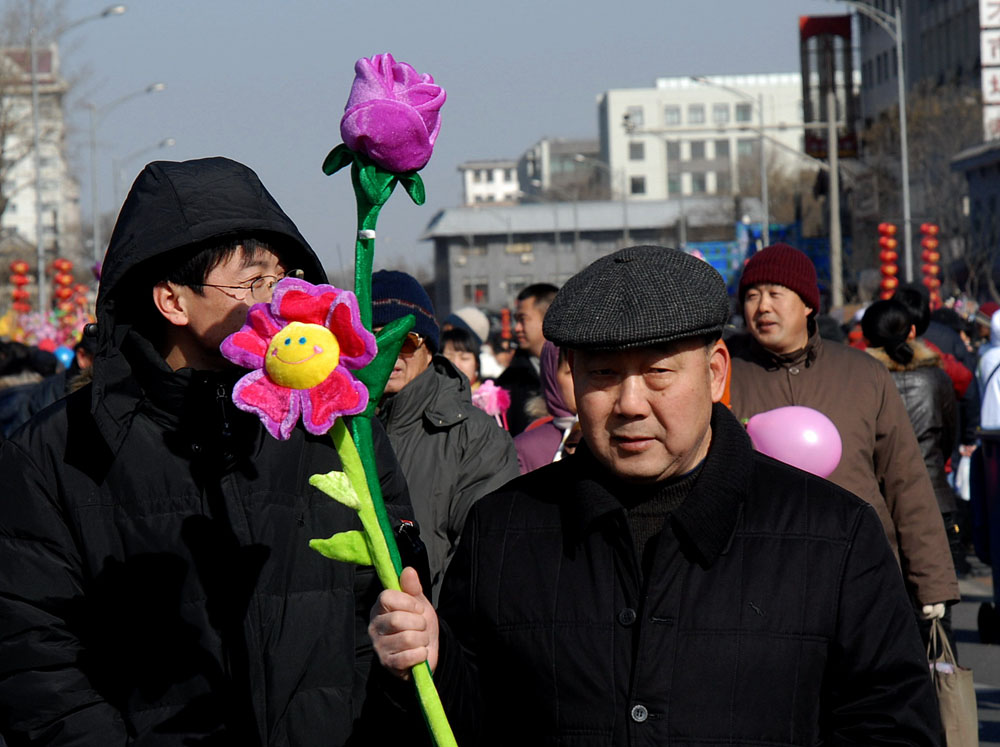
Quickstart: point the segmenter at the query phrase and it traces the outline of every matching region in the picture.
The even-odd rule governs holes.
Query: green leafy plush
[[[389,323],[375,336],[379,354],[367,366],[356,373],[369,391],[369,404],[363,412],[350,418],[349,428],[341,417],[330,432],[343,465],[343,471],[311,476],[310,483],[334,499],[358,511],[363,530],[339,533],[327,539],[311,539],[310,546],[327,557],[344,562],[373,565],[383,586],[398,591],[402,564],[382,497],[375,456],[371,422],[406,335],[413,327],[414,317],[410,315]],[[426,198],[423,181],[417,172],[393,173],[374,164],[367,156],[350,150],[342,143],[332,150],[324,161],[323,170],[329,176],[351,163],[352,182],[357,203],[358,229],[355,251],[355,295],[358,299],[361,321],[367,330],[372,330],[371,279],[377,218],[397,183],[401,183],[409,196],[419,206]],[[419,701],[428,728],[437,747],[457,747],[427,663],[423,662],[411,670]]]

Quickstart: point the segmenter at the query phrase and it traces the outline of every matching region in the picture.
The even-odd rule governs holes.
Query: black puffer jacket
[[[946,467],[957,440],[957,404],[951,380],[940,366],[940,356],[917,339],[909,343],[914,351],[914,358],[906,366],[893,361],[882,348],[869,348],[867,352],[880,361],[888,368],[899,391],[915,433],[941,512],[948,513],[956,510],[956,495],[948,481]]]
[[[0,448],[0,662],[0,729],[11,744],[138,745],[337,745],[345,742],[361,703],[370,646],[365,633],[374,574],[325,559],[307,546],[309,540],[360,526],[355,513],[308,486],[309,475],[341,468],[330,441],[296,429],[286,443],[270,438],[256,419],[231,405],[231,385],[242,372],[172,371],[132,324],[137,309],[122,301],[145,264],[193,241],[255,229],[272,234],[314,283],[324,279],[318,259],[248,168],[224,159],[207,159],[194,174],[166,163],[147,166],[130,193],[110,246],[98,306],[100,332],[94,382],[39,414]],[[382,430],[376,425],[382,486],[390,505],[407,503],[405,485]]]
[[[619,493],[632,489],[611,477],[584,448],[571,457],[523,476],[474,505],[441,594],[442,642],[435,678],[461,746],[477,745],[768,745],[938,745],[938,715],[924,652],[899,570],[872,507],[830,483],[753,452],[745,431],[724,407],[715,405],[710,450],[690,495],[646,549],[651,572],[642,577]],[[387,687],[382,691],[401,706],[407,693]],[[387,733],[392,705],[384,705],[379,722]],[[381,744],[402,737],[384,733]]]

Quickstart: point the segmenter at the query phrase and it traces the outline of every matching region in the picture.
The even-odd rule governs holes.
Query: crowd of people
[[[745,263],[734,300],[709,264],[672,248],[631,246],[599,259],[563,285],[530,284],[517,295],[512,335],[498,335],[495,320],[473,306],[440,316],[417,279],[386,269],[372,276],[373,329],[414,317],[378,405],[374,433],[379,481],[406,566],[397,591],[382,591],[371,569],[328,560],[308,548],[308,540],[358,528],[356,516],[309,485],[307,476],[343,468],[332,442],[296,427],[287,441],[269,438],[257,418],[233,406],[231,390],[239,375],[218,348],[285,275],[326,282],[318,256],[249,168],[226,158],[149,164],[134,182],[109,243],[93,325],[69,370],[0,390],[0,415],[8,413],[0,455],[0,734],[10,744],[313,745],[422,743],[427,738],[409,680],[411,667],[428,661],[459,744],[941,744],[941,728],[925,650],[932,620],[948,624],[971,537],[959,466],[976,452],[977,427],[1000,429],[1000,315],[984,304],[972,320],[930,306],[918,287],[873,303],[845,326],[826,318],[815,269],[807,256],[785,243],[762,248]],[[741,420],[788,404],[814,408],[834,422],[842,442],[842,460],[825,480],[755,452]]]

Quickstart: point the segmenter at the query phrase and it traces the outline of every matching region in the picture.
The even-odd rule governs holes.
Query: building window
[[[740,139],[737,143],[737,154],[740,156],[750,156],[754,154],[756,141],[753,139]]]
[[[664,108],[665,125],[681,125],[681,108],[676,105],[669,105]]]
[[[688,107],[688,124],[703,124],[705,121],[705,107],[701,104],[690,104]]]
[[[490,169],[486,171],[486,182],[489,183],[493,183],[494,181],[494,169]]]
[[[677,141],[667,141],[667,158],[668,162],[680,162],[680,143]]]
[[[644,142],[629,142],[629,160],[634,161],[640,161],[644,160]]]
[[[646,194],[646,181],[644,176],[634,176],[630,178],[630,193],[636,195]]]
[[[642,107],[633,106],[627,108],[626,115],[630,127],[640,127],[644,126],[644,116]]]
[[[715,141],[714,148],[716,159],[728,159],[730,154],[730,144],[728,139],[720,139]]]
[[[510,168],[504,170],[504,183],[511,183],[514,179],[514,170]]]
[[[735,109],[735,121],[744,123],[752,121],[752,105],[749,103],[737,103]]]
[[[690,142],[690,160],[703,160],[705,157],[705,141],[694,140]]]
[[[728,170],[716,172],[716,194],[732,194],[732,189],[731,175]]]
[[[463,296],[465,304],[486,305],[489,301],[489,287],[488,280],[484,278],[471,278],[463,282]]]
[[[681,178],[679,174],[672,174],[668,176],[667,183],[668,195],[679,195],[681,192]]]
[[[706,175],[703,173],[692,173],[691,176],[692,194],[702,194],[706,193]]]
[[[482,171],[477,169],[473,171],[473,183],[481,183],[483,178]]]
[[[712,115],[712,119],[715,124],[727,124],[730,120],[730,109],[728,104],[724,103],[713,104]]]

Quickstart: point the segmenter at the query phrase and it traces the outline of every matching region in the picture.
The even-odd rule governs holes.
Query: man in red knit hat
[[[815,322],[820,300],[815,268],[805,253],[780,242],[757,252],[746,264],[739,286],[739,298],[750,337],[743,349],[734,344],[730,405],[738,418],[748,418],[760,412],[791,405],[807,406],[823,413],[836,425],[843,443],[841,462],[828,479],[873,504],[900,563],[919,616],[925,620],[944,616],[945,604],[959,599],[958,587],[945,530],[921,453],[901,397],[887,369],[871,356],[842,344],[821,340]]]

